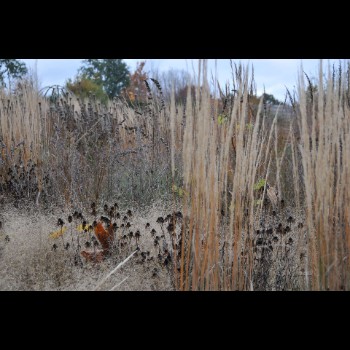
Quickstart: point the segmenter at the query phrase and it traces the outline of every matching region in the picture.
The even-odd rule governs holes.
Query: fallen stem
[[[122,266],[138,251],[136,249],[132,254],[123,261],[117,265],[118,266],[114,269],[104,278],[102,280],[93,290],[96,291],[109,277],[113,274]]]
[[[126,278],[121,281],[121,282],[117,284],[112,288],[108,291],[113,291],[118,287],[125,281],[129,278],[127,276]]]

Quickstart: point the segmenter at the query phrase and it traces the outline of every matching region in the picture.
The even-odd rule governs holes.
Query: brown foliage
[[[144,67],[146,63],[146,61],[141,61],[143,62],[137,62],[137,66],[134,73],[130,75],[130,83],[129,87],[125,90],[124,94],[126,98],[130,100],[132,102],[136,101],[141,102],[146,102],[147,98],[147,90],[146,85],[144,81],[148,79],[148,74],[144,71]]]

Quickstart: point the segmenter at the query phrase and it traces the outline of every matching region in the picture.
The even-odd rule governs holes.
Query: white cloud
[[[69,78],[74,78],[78,70],[81,65],[82,59],[40,59],[36,60],[32,59],[25,59],[23,60],[27,65],[28,67],[33,68],[37,65],[37,71],[38,77],[42,87],[53,85],[64,85],[66,80]]]

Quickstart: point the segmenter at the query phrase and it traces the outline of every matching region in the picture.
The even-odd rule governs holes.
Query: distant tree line
[[[88,98],[92,96],[103,103],[110,99],[117,97],[121,97],[131,104],[146,104],[150,94],[156,95],[161,93],[162,99],[166,102],[170,102],[173,90],[176,103],[185,104],[189,87],[192,99],[195,99],[196,88],[191,82],[190,75],[186,71],[173,69],[160,73],[157,69],[150,72],[145,71],[145,61],[138,62],[134,71],[130,73],[129,69],[123,59],[86,59],[82,63],[74,79],[68,78],[64,86],[71,91],[78,97],[82,99]],[[6,87],[6,81],[23,78],[27,74],[28,70],[24,62],[16,59],[0,59],[0,84]],[[264,93],[262,96],[254,96],[256,100],[261,97],[264,99],[264,103],[273,104],[281,103],[271,94]]]

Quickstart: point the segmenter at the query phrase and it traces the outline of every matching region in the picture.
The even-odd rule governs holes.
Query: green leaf
[[[266,185],[266,181],[265,179],[261,179],[255,184],[254,185],[254,190],[260,190],[262,188]]]
[[[252,130],[254,126],[254,124],[253,123],[250,123],[246,124],[247,131],[248,130]]]
[[[221,114],[218,116],[218,124],[221,125],[228,120],[228,119],[227,115]]]
[[[184,197],[182,196],[187,195],[187,192],[183,189],[182,188],[177,186],[175,185],[176,184],[172,185],[172,191],[178,195],[180,197]]]

